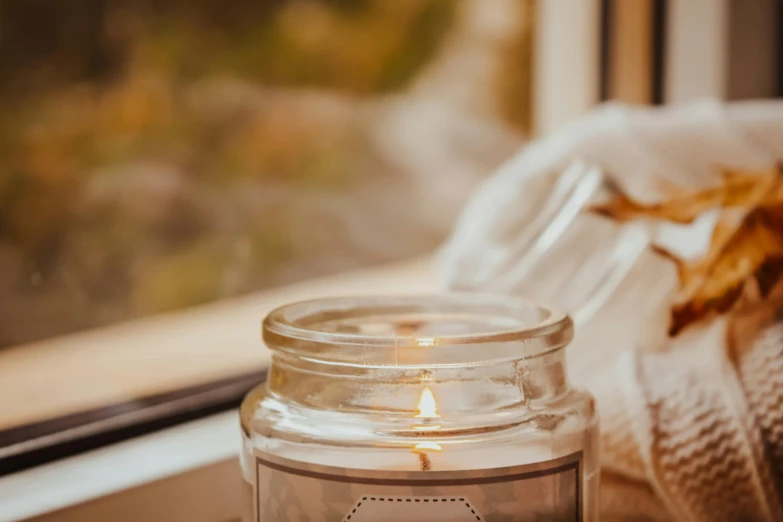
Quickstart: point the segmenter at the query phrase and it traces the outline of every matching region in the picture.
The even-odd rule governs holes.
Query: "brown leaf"
[[[729,311],[743,294],[748,283],[755,283],[757,290],[756,295],[764,299],[783,276],[783,179],[780,168],[758,174],[729,171],[724,172],[722,185],[690,194],[678,194],[663,202],[651,205],[640,204],[618,191],[609,203],[595,207],[592,211],[619,221],[638,219],[660,219],[682,223],[689,223],[707,210],[721,209],[720,217],[713,231],[709,250],[705,256],[695,261],[686,261],[659,247],[653,247],[656,252],[672,260],[678,268],[679,292],[671,310],[670,335],[674,336],[694,322]]]
[[[783,272],[783,259],[779,258],[775,258],[766,260],[759,269],[756,270],[755,277],[762,297],[768,297],[780,279]]]
[[[759,285],[762,295],[766,295],[778,280],[783,270],[783,235],[781,230],[774,227],[769,213],[783,213],[783,205],[775,207],[761,207],[750,211],[735,230],[727,236],[721,233],[725,239],[712,243],[710,250],[704,258],[690,263],[679,260],[670,255],[677,263],[680,280],[680,291],[671,312],[670,335],[675,335],[690,324],[714,314],[727,312],[742,294],[746,283],[755,279]]]
[[[677,193],[671,198],[658,203],[644,204],[635,201],[616,187],[612,187],[613,195],[609,202],[593,206],[590,210],[595,213],[622,222],[638,219],[658,219],[681,223],[689,223],[708,210],[722,207],[726,208],[754,204],[760,199],[778,193],[774,189],[778,187],[783,176],[779,168],[759,173],[752,174],[735,171],[724,171],[721,185],[696,192],[688,193],[683,192]],[[670,193],[675,190],[669,188]]]

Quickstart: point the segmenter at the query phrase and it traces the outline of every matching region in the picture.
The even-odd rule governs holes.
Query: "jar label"
[[[295,461],[256,451],[255,500],[256,522],[428,522],[525,521],[582,522],[582,452],[553,460],[527,465],[478,470],[456,471],[386,471],[364,470],[318,465]]]

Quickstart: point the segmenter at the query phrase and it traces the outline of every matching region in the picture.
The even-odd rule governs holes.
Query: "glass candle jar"
[[[508,520],[597,521],[598,469],[598,419],[591,395],[570,386],[566,372],[564,350],[573,335],[571,318],[554,310],[510,297],[470,294],[434,296],[336,298],[297,303],[274,310],[263,322],[263,340],[273,353],[267,381],[249,393],[241,406],[243,441],[241,464],[246,488],[248,522],[314,522]]]

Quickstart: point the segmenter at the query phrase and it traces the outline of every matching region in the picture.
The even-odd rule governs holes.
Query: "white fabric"
[[[783,101],[748,102],[725,104],[709,100],[678,108],[636,108],[615,104],[603,105],[584,118],[547,137],[527,145],[481,185],[467,205],[442,253],[442,272],[447,285],[451,285],[486,260],[486,256],[499,250],[496,231],[504,229],[506,223],[525,210],[525,191],[536,178],[562,171],[570,161],[578,159],[601,166],[636,197],[645,200],[657,198],[656,183],[662,180],[688,188],[714,182],[722,166],[759,170],[783,159]]]
[[[783,417],[779,375],[765,369],[783,366],[783,337],[776,321],[756,322],[741,348],[728,342],[725,332],[736,330],[737,318],[715,321],[709,329],[691,331],[675,342],[665,340],[665,319],[676,280],[669,265],[646,252],[619,248],[628,243],[627,227],[611,226],[583,213],[555,230],[537,225],[535,219],[574,202],[582,207],[603,195],[601,191],[611,180],[640,200],[657,200],[667,188],[690,189],[718,184],[721,168],[765,169],[783,160],[783,100],[727,104],[706,101],[678,108],[633,108],[610,103],[550,136],[527,145],[479,188],[464,210],[451,237],[441,251],[440,262],[445,286],[450,288],[518,292],[562,306],[577,317],[577,354],[582,380],[596,395],[602,418],[603,520],[770,521],[783,520],[783,430],[778,423]],[[647,240],[670,241],[692,256],[707,244],[715,213],[705,216],[683,232],[676,227],[647,224],[641,229]],[[599,310],[583,315],[589,296],[574,300],[565,289],[619,259],[618,270],[603,272],[592,293],[606,293]],[[605,175],[601,184],[592,183],[592,165]],[[574,197],[579,186],[588,197]],[[567,281],[558,283],[546,270]],[[579,159],[585,166],[566,167]]]

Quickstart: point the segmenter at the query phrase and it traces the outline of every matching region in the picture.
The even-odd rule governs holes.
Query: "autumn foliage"
[[[677,266],[679,278],[679,291],[671,310],[670,335],[675,336],[686,327],[705,318],[731,310],[744,295],[756,300],[766,298],[783,273],[783,169],[779,166],[768,171],[754,173],[725,170],[720,185],[700,191],[676,194],[656,204],[641,204],[615,188],[609,202],[592,207],[592,211],[620,222],[642,219],[656,219],[679,223],[689,223],[707,211],[718,209],[720,214],[712,234],[709,251],[699,260],[685,260],[658,246],[653,247],[655,251],[673,261]]]

